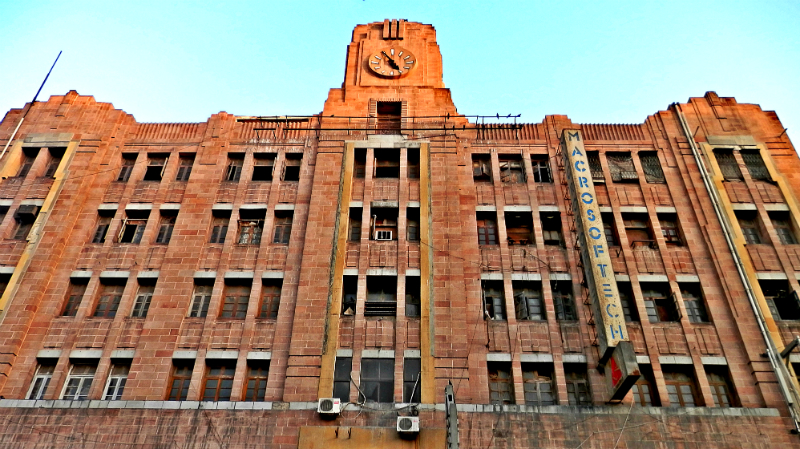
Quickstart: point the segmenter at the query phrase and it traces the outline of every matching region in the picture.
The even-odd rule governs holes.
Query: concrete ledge
[[[757,210],[757,208],[755,204],[749,203],[735,203],[730,206],[734,210]]]
[[[397,270],[388,268],[374,268],[366,270],[366,276],[397,276]]]
[[[196,359],[197,357],[197,353],[199,352],[192,350],[186,350],[182,351],[174,351],[173,354],[172,358],[175,359]]]
[[[656,209],[656,213],[677,213],[677,211],[675,207],[671,206],[657,206]]]
[[[128,271],[104,271],[100,273],[100,278],[108,278],[121,279],[125,278],[126,279],[130,277],[130,272]]]
[[[537,209],[541,212],[560,212],[558,206],[544,205],[540,205]]]
[[[293,204],[286,204],[280,203],[282,204],[276,204],[274,208],[274,210],[295,210],[295,205]]]
[[[677,282],[687,282],[698,283],[700,282],[700,278],[698,276],[694,275],[676,275],[676,278]]]
[[[638,278],[639,282],[669,282],[668,276],[664,275],[639,275]]]
[[[625,274],[616,274],[615,277],[616,281],[621,282],[630,282],[630,276]]]
[[[483,280],[503,280],[503,274],[501,273],[481,273],[480,279]]]
[[[755,274],[758,280],[787,280],[788,278],[786,274],[782,272],[759,272]]]
[[[418,350],[404,350],[404,358],[421,358],[421,351],[417,349]]]
[[[587,363],[587,358],[585,355],[581,354],[563,354],[562,357],[562,362],[565,363],[583,363],[583,364]]]
[[[114,350],[111,354],[111,359],[133,359],[133,358],[135,354],[135,350]]]
[[[378,350],[371,349],[369,350],[363,350],[361,354],[362,358],[395,358],[395,350],[386,350],[382,349]]]
[[[530,206],[524,205],[506,205],[508,206],[504,206],[504,211],[509,212],[531,212],[532,210]]]
[[[511,354],[503,353],[488,353],[486,356],[486,360],[490,362],[511,362],[512,360]]]
[[[408,201],[407,204],[407,208],[419,208],[420,206],[420,202],[418,201]]]
[[[55,359],[60,358],[62,351],[59,349],[44,349],[37,352],[37,359]]]
[[[229,271],[224,274],[224,279],[254,279],[254,271]]]
[[[476,212],[496,212],[496,206],[492,205],[480,205],[476,206]]]
[[[643,206],[622,206],[618,208],[621,213],[646,213],[648,212],[647,207]]]
[[[397,201],[372,201],[370,205],[371,208],[399,208],[399,202]]]
[[[44,203],[44,199],[25,199],[20,202],[20,206],[27,205],[32,205],[41,207]]]
[[[700,358],[703,365],[720,365],[724,366],[728,365],[726,357],[722,356],[715,357],[713,356],[704,356]]]
[[[707,142],[711,145],[726,145],[739,146],[743,145],[750,146],[755,146],[756,144],[755,140],[751,135],[728,136],[727,135],[721,136],[708,135],[706,138]]]
[[[692,358],[688,356],[659,356],[658,359],[660,364],[665,365],[663,364],[672,365],[689,365],[693,364]]]
[[[165,203],[161,205],[159,209],[165,211],[175,211],[180,210],[182,204],[178,203]]]
[[[284,272],[282,271],[264,271],[262,274],[262,279],[283,279],[284,277]]]
[[[209,350],[206,354],[206,359],[238,359],[239,355],[239,350]]]
[[[363,208],[363,202],[361,201],[352,201],[349,203],[349,207],[352,208]]]
[[[613,208],[609,206],[601,206],[599,209],[601,213],[606,213],[613,212]]]
[[[103,354],[103,350],[72,350],[69,354],[69,359],[100,359]]]
[[[93,273],[92,271],[80,271],[76,270],[71,273],[70,278],[74,279],[78,279],[91,278]]]
[[[411,277],[415,276],[418,277],[422,274],[421,273],[420,269],[407,269],[405,274],[407,278],[408,277],[411,276]]]
[[[126,205],[125,210],[152,210],[153,206],[151,203],[130,203]]]
[[[348,276],[356,276],[359,274],[357,268],[348,268],[343,270],[343,275]]]
[[[267,207],[265,204],[242,204],[239,209],[242,210],[261,210],[266,211]]]
[[[636,358],[637,363],[642,364],[651,364],[651,360],[649,356],[643,355],[637,355]]]
[[[212,211],[232,211],[233,209],[233,204],[231,203],[217,203],[212,205]]]
[[[337,352],[336,356],[339,357],[352,357],[353,355],[353,350],[351,349],[338,349]]]
[[[521,354],[520,359],[521,363],[553,363],[553,354]]]
[[[196,279],[216,279],[217,275],[218,274],[214,271],[196,271],[193,276]]]
[[[571,281],[571,275],[568,273],[552,273],[548,276],[550,280],[563,281]]]
[[[101,211],[115,211],[119,208],[119,204],[115,203],[105,203],[98,206],[98,210]]]
[[[138,273],[137,274],[137,278],[142,279],[151,279],[158,278],[160,273],[159,271],[142,271]]]
[[[249,351],[246,356],[247,360],[271,360],[272,355],[271,351]]]
[[[511,273],[511,280],[528,281],[541,281],[541,274],[537,273]]]

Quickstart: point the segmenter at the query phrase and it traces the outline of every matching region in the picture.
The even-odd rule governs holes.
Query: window
[[[235,360],[207,360],[206,373],[202,396],[202,401],[230,401],[236,362]]]
[[[16,227],[13,235],[13,239],[18,240],[26,240],[38,215],[39,207],[34,205],[24,204],[19,206],[15,213]]]
[[[230,218],[230,211],[216,210],[218,211],[213,211],[214,215],[212,219],[210,237],[209,243],[216,244],[223,244],[225,241]]]
[[[506,320],[503,289],[503,285],[501,281],[481,281],[485,318],[493,320]]]
[[[679,320],[677,309],[674,303],[674,297],[669,294],[670,291],[668,283],[642,283],[641,287],[644,299],[645,306],[648,316],[649,322],[653,323],[658,322],[670,322]]]
[[[505,219],[507,235],[507,238],[509,245],[516,245],[514,244],[525,245],[534,243],[533,224],[532,216],[530,212],[505,212]]]
[[[176,215],[172,214],[166,213],[162,210],[161,221],[159,227],[159,231],[156,240],[156,244],[167,244],[170,242],[176,221]]]
[[[551,366],[540,364],[522,364],[523,386],[526,405],[542,406],[555,405],[556,401],[555,389],[553,385],[553,371]]]
[[[95,232],[92,239],[92,243],[104,243],[109,228],[112,220],[114,211],[99,210],[98,213],[99,215]]]
[[[726,366],[706,366],[705,369],[715,406],[720,407],[730,407],[737,406],[730,383]]]
[[[790,289],[788,281],[784,280],[759,280],[759,284],[773,318],[779,320],[800,320],[800,304],[796,293]]]
[[[361,237],[362,217],[363,208],[350,208],[349,213],[349,220],[348,241],[353,242],[359,242]]]
[[[714,154],[725,181],[739,180],[743,179],[741,172],[732,150],[728,149],[714,149]]]
[[[479,245],[497,245],[497,232],[496,215],[491,212],[477,212],[476,216],[477,222],[477,229]]]
[[[619,246],[619,242],[616,234],[614,217],[612,213],[601,213],[601,218],[603,223],[604,231],[607,243],[609,247]]]
[[[554,246],[561,246],[563,245],[561,224],[560,213],[548,213],[550,212],[541,214],[542,230],[545,245]]]
[[[372,208],[371,227],[371,240],[397,240],[397,228],[398,208]]]
[[[262,279],[262,292],[258,318],[277,319],[279,310],[282,285],[282,279]]]
[[[402,102],[396,102],[378,101],[376,106],[377,120],[377,134],[400,134],[401,128],[402,106]]]
[[[762,242],[761,233],[756,211],[735,211],[735,214],[738,220],[746,244],[759,244]]]
[[[608,164],[612,180],[616,182],[638,182],[639,178],[634,166],[631,154],[626,152],[627,153],[606,153],[606,157]]]
[[[361,364],[361,377],[360,388],[365,400],[371,400],[375,402],[385,403],[389,403],[393,402],[394,387],[394,359],[384,358],[364,358]]]
[[[473,180],[476,182],[492,182],[491,160],[490,155],[486,154],[472,154]]]
[[[680,285],[681,292],[687,316],[690,322],[698,323],[699,322],[708,322],[709,320],[704,303],[700,284],[695,284],[685,283]]]
[[[379,149],[377,148],[373,150],[375,155],[374,178],[400,178],[400,151],[397,149]]]
[[[347,316],[351,316],[355,315],[357,298],[357,276],[343,276],[342,297],[342,315]]]
[[[510,363],[502,362],[487,362],[489,383],[490,404],[515,404]]]
[[[653,379],[652,370],[649,365],[639,364],[641,375],[637,381],[632,387],[634,404],[640,406],[650,406],[659,405],[658,400],[658,396],[654,394],[654,387],[655,383]]]
[[[658,156],[656,152],[640,152],[639,155],[640,160],[645,177],[647,183],[665,183],[665,178]]]
[[[228,156],[228,163],[226,172],[224,180],[231,182],[237,182],[240,180],[243,167],[244,159],[244,154],[238,154],[230,153]]]
[[[335,357],[334,376],[333,397],[338,398],[344,403],[349,402],[352,365],[352,359],[348,357]]]
[[[406,317],[420,317],[421,311],[421,297],[420,278],[416,276],[405,276],[405,313]]]
[[[146,317],[150,306],[155,288],[155,284],[154,280],[150,280],[140,279],[139,282],[140,283],[135,302],[133,308],[131,317],[142,318]]]
[[[56,172],[67,149],[63,147],[57,148],[50,148],[49,153],[50,157],[45,172],[44,177],[49,178],[55,177]]]
[[[646,246],[651,247],[654,245],[654,240],[649,225],[648,215],[644,213],[624,213],[622,216],[627,237],[631,246],[634,247]]]
[[[146,181],[161,181],[167,165],[168,155],[156,154],[148,154],[148,165],[143,180]]]
[[[8,286],[9,281],[10,281],[11,274],[5,273],[4,274],[0,274],[0,297],[4,293]]]
[[[541,183],[551,183],[553,182],[547,155],[531,155],[531,160],[534,182]]]
[[[557,320],[562,321],[574,321],[578,319],[575,307],[575,302],[572,293],[572,286],[570,281],[551,281],[551,286],[553,297],[553,302]]]
[[[277,154],[273,153],[258,153],[253,155],[254,161],[252,180],[257,182],[262,181],[272,181],[273,179],[274,167]]]
[[[275,211],[275,218],[273,244],[289,244],[293,219],[293,211]]]
[[[745,164],[752,179],[768,181],[772,180],[768,170],[764,163],[759,150],[742,150],[740,153]]]
[[[73,364],[70,369],[62,395],[60,399],[67,400],[86,400],[96,371],[96,364],[90,364]]]
[[[410,207],[406,209],[407,219],[407,240],[410,242],[418,242],[420,239],[420,225],[419,208],[414,207]]]
[[[238,223],[239,227],[238,244],[243,245],[260,245],[264,222],[262,220],[254,220],[240,219]]]
[[[269,368],[269,360],[248,360],[247,365],[247,370],[245,384],[245,401],[266,401],[266,389],[268,380]]]
[[[600,160],[598,151],[587,151],[587,159],[590,170],[592,176],[593,182],[597,182],[604,183],[605,179],[602,166]]]
[[[249,299],[251,291],[251,280],[247,280],[245,284],[240,283],[236,283],[226,280],[225,290],[224,291],[222,308],[220,314],[220,318],[244,319],[246,317]]]
[[[61,316],[76,316],[82,297],[84,296],[89,278],[71,278],[66,302]]]
[[[624,282],[618,282],[617,285],[624,316],[626,322],[639,322],[639,317],[634,301],[630,283]]]
[[[567,394],[569,401],[569,405],[592,405],[592,401],[586,367],[582,365],[565,364],[564,367],[566,379]]]
[[[285,154],[284,167],[282,179],[284,181],[299,181],[301,165],[302,165],[302,154],[298,153]]]
[[[788,212],[769,212],[769,216],[778,237],[781,244],[788,245],[798,244],[793,230],[791,218]]]
[[[674,214],[658,214],[658,217],[662,233],[666,243],[670,245],[678,246],[682,246],[682,241],[678,227],[677,216]]]
[[[29,391],[26,399],[37,400],[45,399],[44,396],[55,371],[56,361],[46,361],[40,360],[38,365]]]
[[[121,400],[127,380],[130,368],[130,362],[125,363],[113,363],[110,372],[107,382],[104,395],[102,400]]]
[[[134,153],[122,154],[122,163],[119,174],[116,180],[119,182],[127,182],[130,178],[134,165],[135,165],[138,154]]]
[[[167,400],[178,401],[184,401],[187,397],[195,361],[191,360],[173,360],[173,368],[170,383],[170,388]]]
[[[366,149],[360,148],[354,149],[354,177],[361,179],[365,178],[366,166]]]
[[[404,358],[403,383],[403,403],[420,403],[421,379],[421,360],[418,358]]]
[[[32,167],[39,150],[38,148],[34,149],[23,149],[23,156],[20,168],[17,174],[17,177],[23,178],[27,176],[30,171]]]
[[[213,280],[204,280],[195,279],[195,285],[192,302],[189,313],[189,317],[197,317],[199,318],[206,317],[210,304],[213,288]]]
[[[364,312],[364,316],[395,316],[397,306],[396,302],[397,294],[397,278],[394,276],[367,276],[367,295]]]
[[[191,174],[194,161],[195,157],[192,153],[191,155],[181,155],[179,161],[179,166],[178,170],[175,181],[185,182],[188,181]]]
[[[525,183],[525,172],[521,157],[518,155],[512,155],[504,154],[499,156],[499,164],[501,181],[504,183],[516,184],[517,183]]]
[[[407,159],[408,179],[420,179],[420,152],[418,148],[407,148]]]
[[[127,210],[126,213],[127,218],[123,220],[118,236],[118,243],[126,243],[139,244],[146,228],[147,222],[150,212],[149,210]]]
[[[124,291],[126,279],[120,280],[107,280],[101,279],[100,293],[93,316],[104,318],[111,318],[115,317],[117,311]]]
[[[671,406],[677,406],[684,407],[695,406],[697,402],[697,396],[695,383],[693,378],[690,374],[688,369],[683,370],[676,367],[672,368],[662,365],[662,371],[664,378],[669,399]]]
[[[541,285],[535,282],[519,281],[512,281],[516,315],[517,320],[545,320],[545,310],[542,299]]]

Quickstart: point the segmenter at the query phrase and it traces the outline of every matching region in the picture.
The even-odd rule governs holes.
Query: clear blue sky
[[[0,0],[0,114],[29,102],[60,49],[64,52],[39,99],[73,89],[131,113],[140,122],[204,122],[210,115],[223,110],[236,115],[312,114],[320,112],[329,88],[341,86],[346,48],[354,25],[396,17],[435,25],[443,57],[445,86],[450,88],[459,112],[467,114],[522,114],[523,122],[540,122],[546,114],[565,114],[578,123],[641,123],[652,113],[710,90],[776,111],[792,136],[800,136],[800,11],[799,1],[642,1],[540,2],[464,1],[454,2],[351,0],[341,1],[214,1],[198,7],[199,2],[169,1],[74,1]]]

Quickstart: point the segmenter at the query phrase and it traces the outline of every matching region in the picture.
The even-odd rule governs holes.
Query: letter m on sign
[[[578,132],[577,131],[573,133],[568,131],[567,132],[568,140],[571,141],[572,141],[574,137],[574,140],[580,140],[580,136]]]

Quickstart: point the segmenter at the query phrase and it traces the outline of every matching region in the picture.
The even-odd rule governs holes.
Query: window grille
[[[773,181],[759,151],[755,151],[741,151],[740,153],[745,164],[752,179],[768,181]]]
[[[721,172],[725,180],[729,181],[734,180],[742,180],[743,178],[738,164],[732,151],[733,150],[717,149],[714,153]]]
[[[599,152],[595,151],[587,151],[587,159],[593,181],[593,182],[597,182],[604,183],[605,179],[602,167],[599,156]]]
[[[607,160],[612,180],[616,182],[631,182],[638,181],[638,174],[635,169],[632,158],[630,153],[607,153]]]
[[[641,152],[639,155],[643,171],[645,175],[646,182],[651,183],[665,183],[665,178],[657,153],[653,152]]]

